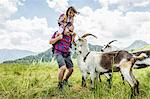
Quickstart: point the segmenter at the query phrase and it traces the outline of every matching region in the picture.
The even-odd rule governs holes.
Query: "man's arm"
[[[49,42],[49,44],[53,44],[57,42],[57,41],[62,39],[63,35],[62,37],[62,34],[56,34],[55,38],[51,38]]]
[[[75,40],[76,34],[77,33],[73,33],[72,36],[72,43],[76,46]]]

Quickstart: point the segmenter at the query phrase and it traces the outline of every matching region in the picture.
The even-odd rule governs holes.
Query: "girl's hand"
[[[76,33],[73,33],[72,38],[72,42],[75,42]]]
[[[55,37],[57,37],[62,33],[56,33]]]
[[[60,40],[64,37],[62,36],[64,35],[60,34],[59,33],[58,40]]]
[[[76,35],[76,33],[71,34],[73,35],[74,38]]]
[[[54,36],[59,40],[63,38],[63,35],[60,33],[58,33]]]

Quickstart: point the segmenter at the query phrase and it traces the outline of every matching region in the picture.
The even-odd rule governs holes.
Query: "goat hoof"
[[[82,87],[86,87],[86,84],[81,84]]]
[[[124,86],[125,84],[124,80],[123,82],[122,82]]]
[[[93,87],[90,88],[91,92],[92,91],[96,89]]]
[[[112,85],[109,85],[110,90],[112,87]]]
[[[84,85],[85,86],[82,85],[80,86],[86,88],[88,86]]]

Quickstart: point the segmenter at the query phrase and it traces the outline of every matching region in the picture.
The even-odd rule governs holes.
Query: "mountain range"
[[[25,58],[21,58],[11,61],[13,60],[9,60],[2,62],[5,63],[15,63],[28,64],[42,62],[50,62],[52,60],[53,56],[52,50],[51,48],[49,49],[44,52],[40,53],[36,55],[33,55],[33,53],[31,53],[32,55],[24,57]],[[148,43],[145,42],[141,40],[136,40],[136,41],[132,43],[129,47],[125,48],[127,50],[135,50],[137,49],[147,47],[145,48],[150,48],[148,44]],[[101,50],[102,46],[98,45],[96,45],[88,44],[90,50],[93,51],[97,51],[99,52]],[[73,59],[74,58],[77,56],[73,55]]]
[[[11,49],[0,49],[0,63],[4,62],[2,61],[12,60],[16,60],[16,59],[25,57],[31,55],[35,55],[36,53],[29,51],[25,50]]]
[[[51,48],[46,51],[41,53],[40,53],[36,55],[32,55],[22,58],[17,59],[12,61],[13,60],[4,61],[3,63],[7,64],[8,63],[17,63],[21,64],[19,63],[24,64],[28,64],[42,62],[50,62],[52,60],[53,56],[52,49]],[[102,47],[103,46],[96,45],[88,44],[90,50],[93,51],[100,51]],[[73,55],[73,59],[74,58],[77,56]],[[74,49],[74,48],[75,47],[71,48]]]

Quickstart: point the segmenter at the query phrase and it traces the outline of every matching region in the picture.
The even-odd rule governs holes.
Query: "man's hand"
[[[52,38],[49,42],[49,44],[53,44],[57,42],[57,41],[62,39],[63,37],[64,36],[60,33],[57,33],[54,38]]]

